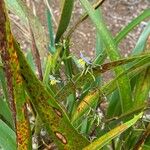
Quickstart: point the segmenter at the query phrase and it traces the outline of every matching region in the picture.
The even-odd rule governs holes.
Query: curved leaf
[[[73,92],[74,88],[78,88],[77,89],[81,88],[81,86],[85,83],[89,83],[94,80],[93,79],[92,76],[88,73],[83,76],[82,77],[80,72],[79,74],[78,74],[70,81],[59,91],[58,92],[55,97],[60,101],[65,101],[69,95],[69,94]],[[93,72],[94,76],[99,76],[100,74],[112,69],[120,65],[122,65],[126,64],[130,62],[137,61],[143,58],[143,59],[150,56],[148,55],[150,54],[145,54],[143,55],[130,57],[128,58],[124,58],[119,60],[104,64],[100,66],[93,67]]]
[[[66,30],[70,21],[71,16],[74,2],[74,0],[65,0],[63,3],[63,10],[62,8],[61,16],[58,28],[56,35],[55,41],[56,43],[59,42],[59,41],[63,34]]]
[[[141,34],[137,42],[135,47],[132,51],[132,55],[136,55],[142,53],[146,45],[146,40],[147,42],[148,37],[150,34],[150,22],[148,22],[148,23],[144,30]]]
[[[13,129],[14,129],[14,126],[12,117],[11,112],[6,100],[2,99],[2,97],[0,97],[0,116],[2,116],[9,126]]]
[[[143,11],[139,16],[134,19],[125,27],[121,30],[115,38],[115,42],[118,44],[123,38],[125,38],[126,35],[132,30],[134,30],[132,29],[142,21],[147,18],[150,17],[150,9],[147,9]]]
[[[116,88],[117,86],[117,82],[118,78],[119,78],[125,74],[129,73],[129,78],[130,76],[133,77],[137,74],[137,71],[139,74],[139,69],[141,72],[141,70],[143,71],[146,67],[150,65],[149,61],[150,59],[150,58],[146,58],[142,60],[137,62],[137,63],[123,72],[114,79],[94,91],[88,93],[79,104],[76,109],[76,110],[73,115],[72,119],[73,123],[74,121],[79,119],[85,112],[89,110],[89,108],[93,106],[97,101],[98,99],[100,103],[101,97],[106,96],[107,96],[113,92]],[[108,110],[111,112],[114,112],[114,107],[112,107],[112,110]],[[129,110],[128,111],[129,113]]]
[[[105,50],[111,61],[118,60],[120,57],[120,55],[114,40],[113,39],[112,35],[111,35],[103,21],[101,13],[100,14],[100,15],[95,11],[87,0],[80,0],[82,4],[86,10],[88,12],[89,16],[95,25],[105,45]],[[130,83],[129,79],[127,75],[125,75],[118,79],[118,85],[119,93],[120,97],[121,107],[122,112],[125,112],[132,107],[133,103],[132,101],[132,97]],[[116,76],[125,70],[124,67],[118,67],[114,69]]]
[[[2,22],[4,23],[0,25],[0,29],[1,35],[3,35],[1,39],[1,44],[0,46],[1,52],[0,52],[3,64],[4,64],[4,69],[6,77],[7,83],[7,88],[9,92],[9,103],[12,113],[16,131],[17,139],[17,145],[18,149],[31,149],[31,140],[29,136],[30,134],[29,123],[25,113],[25,104],[26,100],[25,98],[25,94],[22,77],[21,77],[19,69],[19,65],[15,49],[14,50],[13,38],[11,33],[9,21],[7,16],[4,2],[3,0],[0,4],[0,16],[4,16],[2,17],[0,17],[0,22]]]
[[[48,25],[49,37],[49,42],[50,40],[49,46],[49,50],[51,53],[52,54],[56,52],[55,45],[54,34],[52,22],[51,12],[47,9],[47,21]]]
[[[93,142],[89,145],[82,150],[96,150],[100,149],[108,143],[113,139],[125,131],[132,126],[142,117],[143,113],[139,113],[141,114],[136,115],[134,118],[119,126],[113,129],[98,139]]]
[[[31,101],[34,107],[42,121],[46,123],[45,125],[49,134],[52,136],[53,140],[57,143],[59,148],[62,149],[77,149],[75,148],[81,149],[89,143],[90,142],[77,132],[71,124],[66,114],[62,108],[56,101],[48,92],[41,82],[38,80],[29,66],[18,44],[15,41],[16,52],[17,50],[18,62],[19,60],[21,74],[24,80],[26,89],[31,99]]]
[[[17,148],[16,141],[16,136],[14,131],[9,127],[1,120],[0,121],[0,149],[9,150],[9,149],[14,150],[18,149]]]
[[[148,99],[150,88],[150,69],[149,67],[147,68],[141,72],[135,87],[134,98],[134,104],[133,108],[134,106],[135,108],[141,105]]]

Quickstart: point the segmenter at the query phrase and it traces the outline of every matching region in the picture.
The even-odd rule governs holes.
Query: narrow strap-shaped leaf
[[[58,28],[56,35],[55,42],[57,43],[59,41],[63,34],[66,30],[70,21],[71,16],[74,2],[74,0],[65,0],[63,3],[63,8],[61,14],[61,16]]]
[[[47,59],[45,67],[44,77],[43,78],[43,82],[46,84],[48,84],[49,78],[49,74],[51,74],[55,73],[55,68],[57,64],[57,61],[59,57],[62,50],[62,47],[58,47],[55,53],[56,54],[50,55],[48,56]]]
[[[150,34],[150,20],[147,25],[144,29],[144,30],[141,34],[138,40],[134,49],[133,49],[131,54],[134,55],[136,55],[142,53],[146,45],[146,40],[147,42],[148,37]]]
[[[46,13],[47,11],[47,21],[48,25],[49,37],[49,42],[50,40],[49,45],[49,50],[52,54],[56,52],[55,45],[54,34],[52,20],[51,13],[47,7]]]
[[[138,79],[136,82],[134,88],[135,86],[134,99],[134,106],[135,108],[141,105],[147,100],[149,96],[150,86],[150,67],[147,68],[142,72],[139,74]],[[147,37],[147,42],[144,43],[146,43],[145,46],[144,50],[145,52],[148,51],[149,53],[150,47],[150,35],[149,37],[145,36]]]
[[[59,101],[65,101],[69,95],[74,89],[74,88],[78,88],[77,89],[81,87],[85,82],[89,82],[93,81],[93,80],[92,76],[88,73],[83,76],[80,77],[80,72],[79,74],[75,76],[72,80],[75,82],[70,81],[59,91],[58,92],[56,95]],[[119,60],[104,64],[100,66],[98,66],[94,68],[93,67],[93,72],[94,76],[99,76],[100,74],[112,69],[120,65],[122,65],[126,64],[130,62],[136,61],[137,59],[137,61],[145,57],[148,57],[148,54],[144,55],[131,57],[127,58],[124,58]]]
[[[143,71],[141,72],[135,87],[134,98],[134,104],[133,108],[134,106],[135,108],[143,104],[147,99],[149,95],[150,85],[150,69],[149,67],[147,68]]]
[[[0,98],[0,116],[4,118],[7,123],[7,125],[13,129],[14,129],[14,125],[13,120],[9,106],[8,107],[9,102],[7,90],[7,86],[5,78],[4,69],[3,71],[3,66],[1,63],[0,70],[0,87],[3,91],[3,94]]]
[[[102,64],[105,59],[103,58],[106,58],[106,53],[104,49],[103,39],[102,41],[100,34],[97,32],[96,35],[96,44],[95,55],[96,57],[93,63],[94,64]],[[97,11],[97,13],[99,13],[99,9],[95,11]]]
[[[4,1],[1,1],[0,6],[0,16],[3,16],[1,17],[0,18],[0,22],[3,22],[0,27],[0,31],[3,38],[1,40],[1,53],[2,59],[4,66],[5,70],[8,69],[10,70],[5,71],[7,81],[7,85],[8,87],[11,83],[12,88],[9,91],[12,96],[13,100],[15,113],[12,115],[14,115],[14,119],[17,137],[17,148],[21,150],[26,149],[31,149],[31,145],[30,132],[29,123],[27,118],[25,114],[25,112],[28,112],[25,109],[25,92],[24,90],[22,77],[21,77],[19,69],[19,65],[16,52],[14,47],[12,34],[11,34],[9,22],[6,12]],[[6,65],[5,63],[7,63],[7,67]],[[11,81],[10,79],[11,77]]]
[[[130,31],[131,31],[139,24],[145,19],[149,17],[150,17],[150,9],[147,9],[145,10],[138,16],[134,19],[126,26],[122,29],[121,30],[115,37],[114,40],[117,46],[119,44],[121,40],[125,38]],[[148,35],[150,31],[150,25],[149,25],[150,23],[148,23],[146,28],[145,28],[138,41],[135,48],[134,49],[132,53],[133,54],[139,54],[137,53],[142,52],[145,45],[143,43],[145,40],[146,34],[148,37]],[[96,58],[102,60],[106,58],[107,56],[107,54],[104,50],[103,54],[104,55],[99,57],[101,58]]]
[[[81,101],[81,102],[74,113],[73,114],[71,121],[74,122],[80,118],[88,109],[89,111],[89,108],[93,108],[93,107],[97,102],[100,95],[101,97],[101,93],[97,91],[93,91],[89,93],[88,96],[85,97],[84,100]]]
[[[106,86],[105,84],[101,89],[104,93],[105,95],[105,89],[107,91],[108,90],[109,91],[108,95],[109,94],[113,91],[109,90],[110,88],[111,90],[111,85],[113,88],[113,84],[117,81],[117,78],[121,78],[119,77],[125,74],[129,73],[129,77],[133,78],[135,76],[145,69],[145,68],[149,67],[150,63],[149,62],[149,58],[145,58],[145,59],[140,60],[130,67],[123,72],[114,79],[107,83],[106,82]]]
[[[71,36],[79,25],[88,18],[88,13],[86,12],[85,11],[73,25],[69,30],[66,35],[65,38],[66,39],[70,38]],[[93,4],[93,8],[96,9],[100,7],[103,3],[105,0],[97,0],[99,1],[95,1],[97,2]]]
[[[134,19],[125,27],[121,30],[115,38],[115,42],[118,44],[123,38],[125,38],[126,35],[132,30],[134,30],[132,29],[140,23],[140,22],[149,17],[150,17],[150,9],[147,9],[143,11],[139,16]]]
[[[132,126],[141,118],[143,113],[139,113],[141,114],[136,115],[134,118],[119,126],[113,129],[98,139],[93,142],[89,145],[82,150],[96,150],[100,149],[108,143],[113,139],[125,131]]]
[[[142,149],[142,147],[144,144],[147,138],[148,139],[149,139],[150,133],[150,123],[148,123],[147,128],[146,127],[145,131],[141,136],[135,145],[133,149],[134,150],[138,150]]]
[[[123,72],[114,79],[107,83],[101,87],[95,90],[96,91],[88,92],[90,93],[86,95],[82,101],[81,99],[81,101],[77,107],[75,112],[74,113],[72,117],[72,122],[74,122],[80,118],[85,112],[89,110],[89,108],[93,106],[97,101],[98,99],[99,101],[98,105],[100,103],[101,97],[106,96],[107,96],[116,89],[117,85],[117,82],[118,78],[119,78],[124,75],[124,74],[129,73],[129,78],[130,76],[132,77],[137,74],[135,73],[140,71],[137,70],[141,70],[143,71],[146,67],[150,65],[149,61],[150,59],[148,58],[146,59],[144,59],[138,62],[134,65],[126,70],[126,71]],[[112,111],[114,111],[114,107],[113,106]]]
[[[93,64],[99,65],[97,64],[101,65],[104,61],[107,55],[104,49],[104,45],[101,38],[99,34],[97,32],[96,37],[96,52],[95,50],[96,56],[93,62]]]
[[[112,36],[109,32],[102,18],[101,13],[100,14],[100,15],[95,11],[87,0],[80,0],[82,4],[86,10],[88,12],[89,16],[97,28],[106,47],[105,49],[107,53],[107,54],[111,60],[111,61],[116,60],[118,60],[120,57],[120,55],[117,48]],[[129,110],[132,106],[132,100],[131,89],[129,79],[127,75],[125,75],[118,79],[119,96],[120,95],[121,106],[122,112],[125,112]],[[124,71],[124,68],[122,67],[116,67],[118,68],[114,69],[116,74],[117,75]]]
[[[16,150],[17,147],[16,142],[16,137],[15,133],[11,128],[6,125],[8,124],[5,124],[1,119],[0,122],[0,149],[7,150],[11,149],[12,150]]]
[[[18,59],[20,66],[20,68],[21,74],[24,80],[26,89],[31,99],[33,105],[38,114],[42,121],[43,122],[44,122],[48,132],[56,143],[57,143],[59,148],[62,149],[81,149],[89,143],[87,139],[86,139],[76,131],[74,127],[71,124],[66,114],[61,107],[52,96],[48,93],[46,89],[40,81],[38,80],[29,66],[18,44],[15,42]]]
[[[147,138],[143,146],[142,145],[142,150],[149,150],[150,148],[150,138]]]
[[[65,73],[67,77],[72,78],[73,73],[73,69],[72,58],[70,57],[69,59],[70,53],[69,44],[69,40],[65,40],[63,48],[64,54],[66,56],[63,56],[67,58],[64,58],[63,63],[64,61],[65,66],[64,64]]]
[[[0,97],[0,117],[1,115],[3,119],[4,118],[7,123],[7,125],[13,129],[14,131],[14,126],[12,117],[10,109],[8,105],[8,103],[4,98]]]

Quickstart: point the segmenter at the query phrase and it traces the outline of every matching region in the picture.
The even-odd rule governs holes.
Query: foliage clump
[[[86,11],[72,27],[68,29],[68,27],[71,17],[74,1],[72,0],[64,0],[61,6],[61,15],[60,20],[56,34],[54,34],[52,16],[49,6],[47,2],[47,18],[49,30],[49,38],[47,49],[44,42],[40,42],[40,38],[36,36],[37,32],[45,38],[46,36],[41,24],[35,16],[30,11],[23,1],[19,0],[14,1],[15,5],[9,0],[2,1],[0,3],[0,52],[1,56],[0,77],[1,94],[0,95],[0,148],[5,149],[32,149],[35,142],[32,143],[32,138],[39,135],[37,148],[51,147],[53,142],[58,149],[77,150],[83,149],[86,150],[111,149],[150,149],[150,139],[148,138],[150,134],[150,119],[145,111],[149,109],[150,73],[150,55],[149,51],[150,45],[149,40],[150,26],[148,22],[130,56],[125,58],[121,57],[120,51],[118,46],[122,39],[142,21],[150,16],[150,9],[144,10],[139,16],[134,19],[114,37],[112,35],[104,22],[100,8],[103,1],[101,0],[92,6],[87,0],[79,0]],[[93,61],[89,60],[81,53],[81,58],[78,58],[70,52],[70,43],[71,37],[77,26],[83,22],[88,17],[90,18],[97,31],[96,55]],[[9,9],[19,16],[29,30],[31,36],[32,48],[25,56],[18,43],[11,32],[9,20],[7,13]],[[113,73],[113,79],[108,82],[103,81],[105,72],[110,71]],[[45,130],[44,137],[47,133],[48,138],[44,139],[41,135]],[[42,57],[41,53],[46,50],[46,57]],[[104,103],[108,105],[105,109],[101,108]],[[109,62],[105,63],[106,58],[109,58]],[[32,118],[36,120],[31,122]],[[38,25],[37,29],[34,25]]]

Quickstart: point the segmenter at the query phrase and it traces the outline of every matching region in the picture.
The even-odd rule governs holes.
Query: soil
[[[108,26],[108,27],[114,36],[121,30],[121,28],[128,24],[131,20],[140,14],[145,9],[150,7],[150,1],[148,0],[105,0],[102,6],[103,14],[103,16]],[[96,34],[95,28],[89,18],[81,24],[80,25],[74,33],[71,40],[71,48],[73,53],[78,55],[78,57],[81,50],[86,56],[88,56],[93,57],[95,52],[95,32]],[[134,31],[130,33],[129,34],[126,39],[125,39],[121,42],[120,47],[122,55],[126,56],[130,54],[131,51],[134,47],[136,42],[146,23],[144,20],[138,27],[136,27]],[[47,25],[44,1],[42,0],[26,0],[27,3],[30,7],[34,2],[36,14],[40,19],[42,24],[46,31],[47,31]],[[27,49],[31,47],[30,46],[29,41],[24,38],[14,23],[13,25],[13,31],[19,41],[20,42],[23,49]],[[72,17],[71,21],[70,26],[77,20],[84,11],[81,6],[79,0],[75,0],[75,6]],[[60,14],[60,8],[59,6],[60,0],[50,1],[50,6],[52,10],[54,16],[57,23],[58,25]],[[56,32],[56,25],[54,25],[55,30]],[[94,0],[90,1],[94,2]]]

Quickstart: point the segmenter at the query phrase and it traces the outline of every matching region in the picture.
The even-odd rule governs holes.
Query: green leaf
[[[103,63],[107,55],[105,51],[105,49],[103,41],[100,34],[99,33],[97,29],[96,36],[96,44],[95,55],[96,53],[95,59],[93,63],[94,64],[98,64],[96,65],[100,64],[99,65]],[[100,9],[96,10],[97,14],[99,14],[99,10]]]
[[[149,17],[150,17],[150,9],[147,9],[143,11],[139,16],[134,19],[125,27],[121,30],[115,38],[115,41],[117,45],[123,38],[125,38],[125,37],[130,31],[134,29],[134,27],[138,25],[140,22]]]
[[[141,114],[136,115],[134,118],[119,126],[113,129],[98,139],[93,142],[89,145],[82,150],[96,150],[100,149],[108,143],[113,139],[115,138],[122,133],[132,126],[142,117],[143,113],[139,113]]]
[[[134,106],[132,107],[136,107],[135,108],[141,105],[147,100],[148,100],[149,93],[150,87],[150,69],[149,67],[147,68],[141,72],[139,77],[136,83],[134,94]]]
[[[134,81],[135,79],[134,92],[134,106],[135,108],[143,104],[145,100],[147,100],[149,95],[150,83],[150,77],[149,79],[150,73],[150,69],[149,67],[147,68],[138,75],[139,76],[133,79]],[[150,29],[149,24],[150,26],[150,21],[147,26],[144,30],[139,39],[137,44],[136,45],[135,49],[133,50],[132,54],[137,54],[142,52],[142,51],[146,52],[147,51],[149,52],[150,45],[149,40]]]
[[[45,124],[46,128],[48,132],[51,136],[52,138],[57,144],[59,149],[76,149],[77,146],[79,150],[80,149],[81,149],[88,144],[89,144],[89,141],[77,132],[71,124],[69,119],[65,112],[62,108],[57,102],[48,92],[42,83],[38,80],[33,72],[27,63],[27,62],[18,44],[15,42],[16,49],[19,63],[20,65],[20,71],[25,83],[26,90],[28,93],[31,99],[31,101],[40,118]]]
[[[95,55],[96,53],[96,57],[100,55],[101,53],[101,56],[104,49],[104,47],[103,42],[99,33],[98,32],[97,30],[96,35],[96,47],[95,51],[96,49]],[[99,9],[95,11],[98,13],[99,15]]]
[[[14,125],[12,115],[8,105],[5,99],[2,99],[2,97],[0,97],[0,114],[7,123],[9,126],[10,127],[13,129],[14,129]]]
[[[84,12],[72,26],[71,28],[70,26],[70,28],[67,33],[66,32],[65,39],[66,39],[70,38],[78,26],[84,21],[88,18],[88,13]],[[100,0],[96,1],[93,5],[93,8],[96,9],[97,9],[102,5],[105,0]]]
[[[99,32],[104,43],[106,48],[105,49],[107,54],[111,60],[111,61],[116,60],[118,60],[120,57],[120,55],[112,36],[108,30],[106,26],[103,21],[101,13],[100,14],[100,15],[95,11],[87,0],[80,0],[82,4],[86,10],[88,12],[89,16],[93,22]],[[132,105],[132,100],[131,89],[129,79],[127,75],[125,75],[118,79],[118,86],[120,98],[122,112],[126,112],[131,108],[133,104]],[[116,76],[125,70],[124,69],[123,67],[118,67],[114,69],[115,71]]]
[[[1,120],[0,121],[0,149],[8,150],[12,149],[10,150],[16,150],[17,148],[16,143],[16,139],[15,132],[9,127]]]
[[[135,47],[132,51],[132,55],[136,55],[142,53],[146,45],[146,43],[147,39],[150,34],[150,22],[148,22],[148,23],[144,30],[141,34],[137,42]]]
[[[142,148],[142,150],[149,150],[150,148],[150,138],[147,138]]]
[[[56,52],[55,45],[54,34],[52,20],[51,13],[47,7],[47,21],[48,25],[49,37],[50,42],[49,43],[49,50],[52,54]]]
[[[101,99],[100,98],[104,96],[108,96],[110,94],[115,90],[117,86],[117,82],[118,78],[119,78],[125,74],[129,73],[129,77],[133,78],[137,73],[138,72],[139,74],[139,71],[143,71],[146,67],[150,65],[149,61],[150,59],[150,58],[146,58],[139,61],[125,71],[123,72],[115,78],[109,82],[105,84],[101,87],[96,89],[95,91],[89,92],[79,104],[76,109],[72,118],[73,123],[74,122],[80,118],[83,114],[89,110],[89,107],[92,107],[99,99],[99,103]],[[111,116],[113,116],[113,113],[118,111],[119,110],[114,110],[115,107],[112,107],[117,105],[115,104],[113,104],[111,108],[108,109],[109,113],[110,111]],[[117,115],[119,115],[118,113]]]
[[[58,62],[57,61],[59,57],[62,50],[62,47],[58,47],[56,50],[56,53],[52,55],[48,55],[45,67],[44,77],[43,78],[43,82],[47,85],[48,84],[49,76],[50,75],[55,73],[56,71],[56,67]]]
[[[67,78],[72,78],[73,73],[73,69],[72,58],[70,56],[69,41],[70,40],[65,40],[63,48],[64,54],[62,55],[65,55],[61,58],[63,58],[65,73]]]
[[[77,74],[72,80],[73,81],[69,81],[62,89],[60,89],[56,95],[57,99],[60,101],[65,101],[70,94],[71,93],[74,91],[74,84],[75,84],[77,89],[80,89],[82,85],[86,83],[90,83],[92,80],[93,82],[93,80],[92,76],[88,73],[82,76],[81,77],[81,73]],[[143,55],[137,56],[126,58],[121,59],[117,61],[115,61],[101,65],[102,66],[97,66],[93,68],[93,73],[95,77],[99,76],[99,75],[120,65],[126,64],[130,62],[133,62],[135,59],[135,62],[141,59],[143,59],[147,57],[149,57],[148,53]]]
[[[73,123],[79,119],[84,113],[85,115],[85,112],[91,108],[93,108],[94,105],[95,107],[95,105],[99,99],[98,100],[99,96],[97,95],[100,95],[100,92],[98,92],[92,91],[94,92],[90,92],[87,96],[86,95],[82,101],[81,99],[81,101],[77,108],[72,117],[72,121],[71,119],[72,123]]]
[[[65,0],[63,3],[63,8],[61,14],[61,16],[59,24],[56,35],[55,41],[56,43],[59,42],[59,41],[63,34],[66,30],[70,21],[71,16],[73,8],[74,0]]]
[[[122,39],[126,37],[127,34],[131,31],[140,23],[145,19],[148,17],[150,17],[150,9],[146,9],[148,10],[144,10],[144,12],[134,19],[126,26],[118,33],[114,39],[115,43],[118,45]],[[144,42],[147,35],[148,37],[148,35],[150,31],[150,27],[149,24],[150,24],[149,22],[147,26],[141,35],[141,39],[140,37],[136,45],[136,46],[133,51],[132,53],[135,54],[139,54],[140,51],[141,53],[145,45]],[[100,56],[100,61],[102,58],[102,60],[106,58],[107,57],[107,53],[104,51],[102,56]],[[98,59],[97,57],[96,59]],[[135,52],[136,51],[138,52]]]
[[[110,118],[114,116],[119,116],[117,115],[121,114],[121,109],[120,104],[121,106],[119,99],[119,91],[117,90],[115,90],[110,97],[110,99],[109,101],[108,99],[109,103],[107,110],[107,117]]]

